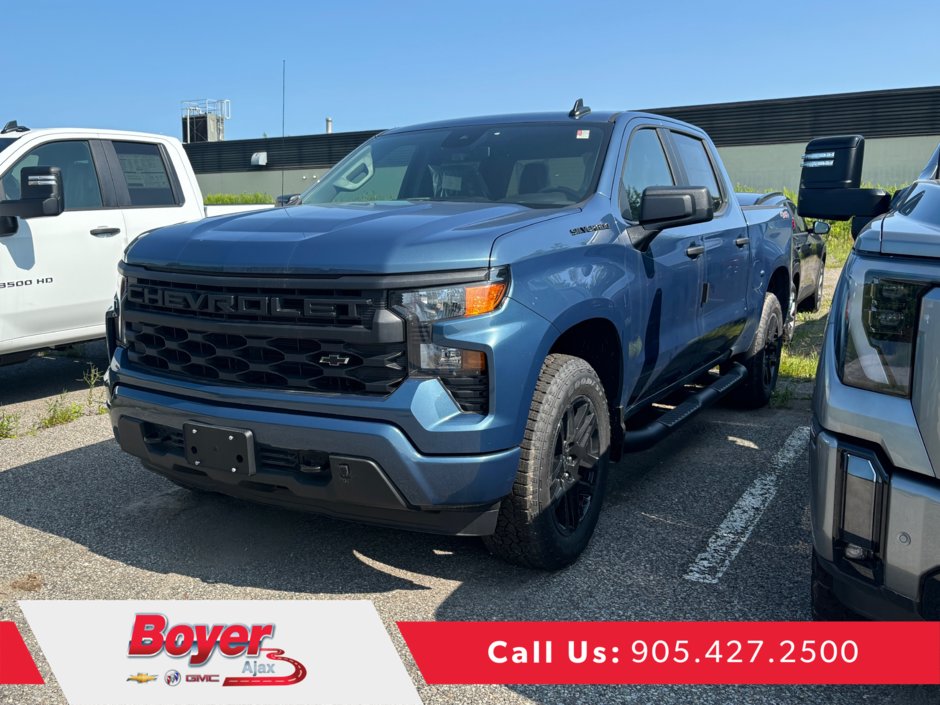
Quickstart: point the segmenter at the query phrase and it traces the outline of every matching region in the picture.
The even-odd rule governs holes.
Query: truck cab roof
[[[608,124],[622,117],[626,118],[643,117],[670,122],[676,124],[685,124],[670,118],[655,114],[636,111],[592,111],[578,118],[572,118],[568,112],[551,112],[527,113],[480,116],[444,120],[393,128],[385,132],[390,134],[444,128],[461,127],[477,125],[509,124],[552,123],[570,122],[577,125]]]

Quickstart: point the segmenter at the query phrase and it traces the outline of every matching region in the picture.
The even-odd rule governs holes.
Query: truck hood
[[[919,257],[940,258],[940,184],[934,181],[919,182],[909,195],[881,220],[879,250],[881,254]],[[863,244],[859,249],[868,249]]]
[[[281,274],[393,274],[488,267],[493,240],[519,228],[575,212],[576,208],[539,210],[511,204],[435,202],[382,203],[292,207],[218,217],[166,227],[141,237],[127,249],[127,263],[161,269],[225,273]]]

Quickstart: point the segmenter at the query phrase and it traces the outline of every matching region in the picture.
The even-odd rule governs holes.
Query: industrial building
[[[914,179],[940,141],[940,86],[778,99],[652,109],[648,110],[696,124],[711,135],[735,184],[757,190],[788,188],[796,190],[799,181],[800,159],[806,142],[817,135],[861,134],[867,137],[863,178],[865,182],[886,186],[902,185]],[[221,128],[195,130],[191,122],[187,132],[185,114],[183,138],[191,137],[185,146],[204,193],[265,192],[272,195],[301,192],[323,175],[328,168],[378,131],[350,132],[276,138],[223,141],[210,141],[212,135],[225,134]]]

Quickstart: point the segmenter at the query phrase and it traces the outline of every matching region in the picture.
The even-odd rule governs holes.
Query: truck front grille
[[[208,383],[335,393],[388,395],[402,383],[408,371],[404,323],[385,308],[386,293],[379,290],[342,290],[281,286],[273,279],[270,286],[258,285],[258,280],[194,275],[190,282],[177,273],[163,280],[151,271],[139,276],[128,266],[126,291],[123,300],[124,334],[130,366],[170,376]]]

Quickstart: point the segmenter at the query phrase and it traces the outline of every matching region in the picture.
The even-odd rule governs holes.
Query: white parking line
[[[794,463],[801,455],[807,446],[810,430],[808,426],[800,426],[793,431],[771,461],[768,471],[759,476],[742,495],[710,539],[706,548],[689,567],[684,577],[691,581],[712,584],[716,584],[730,566],[748,539],[765,510],[776,494],[779,482],[780,473]]]

